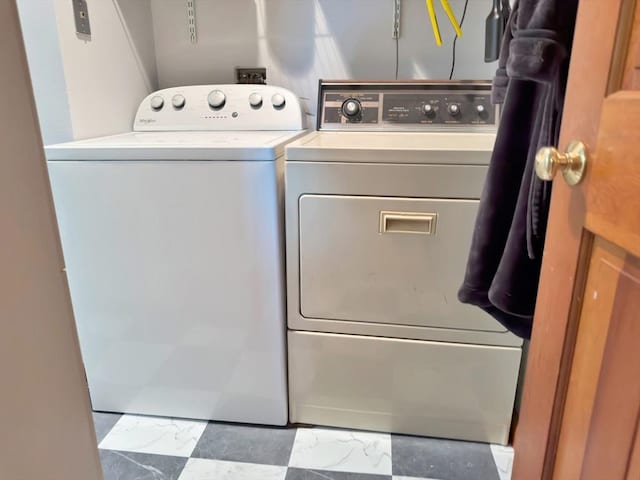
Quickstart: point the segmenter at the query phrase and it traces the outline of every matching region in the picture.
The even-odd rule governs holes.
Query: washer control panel
[[[499,108],[491,103],[491,81],[478,81],[400,82],[380,83],[366,82],[358,83],[321,81],[319,95],[318,130],[450,130],[473,129],[489,130],[497,127],[499,115]]]
[[[203,85],[168,88],[151,93],[140,104],[134,122],[134,131],[235,130],[272,130],[295,131],[304,129],[305,119],[298,97],[287,89],[265,85],[237,84],[235,85]]]

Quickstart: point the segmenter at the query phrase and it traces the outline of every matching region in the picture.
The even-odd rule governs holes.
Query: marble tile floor
[[[94,412],[95,426],[105,480],[510,480],[514,451],[509,447],[417,437],[327,428],[282,428],[103,413]]]

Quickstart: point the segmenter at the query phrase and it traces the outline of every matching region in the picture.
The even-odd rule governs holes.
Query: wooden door
[[[576,187],[567,187],[559,174],[554,182],[554,189],[520,421],[515,437],[514,480],[559,479],[640,480],[640,26],[638,8],[634,0],[580,0],[560,143],[562,149],[572,140],[582,140],[589,150],[586,179]]]

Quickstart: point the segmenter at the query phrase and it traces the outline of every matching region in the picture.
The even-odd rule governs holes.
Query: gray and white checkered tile
[[[128,415],[94,413],[96,430],[105,480],[510,480],[513,455],[512,448],[481,444],[377,433],[325,428],[280,428]]]

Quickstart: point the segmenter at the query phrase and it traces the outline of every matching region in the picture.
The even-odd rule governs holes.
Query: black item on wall
[[[458,295],[460,301],[480,307],[517,335],[528,339],[531,335],[551,194],[551,182],[542,181],[534,174],[534,158],[541,146],[557,146],[569,64],[578,0],[517,0],[502,42],[498,69],[494,78],[492,95],[494,103],[502,103],[501,118],[487,178],[481,198],[463,284]]]
[[[258,84],[265,85],[267,82],[267,73],[266,68],[262,67],[256,67],[246,68],[236,67],[235,70],[236,84]]]
[[[456,60],[456,47],[458,36],[456,35],[453,40],[452,55],[452,63],[449,78],[449,80],[452,80],[454,75]],[[464,6],[463,11],[460,22],[460,27],[461,29],[466,16],[469,0],[466,0]]]
[[[486,20],[485,39],[485,62],[492,62],[498,60],[501,42],[504,34],[511,11],[508,0],[493,0],[493,6]]]

